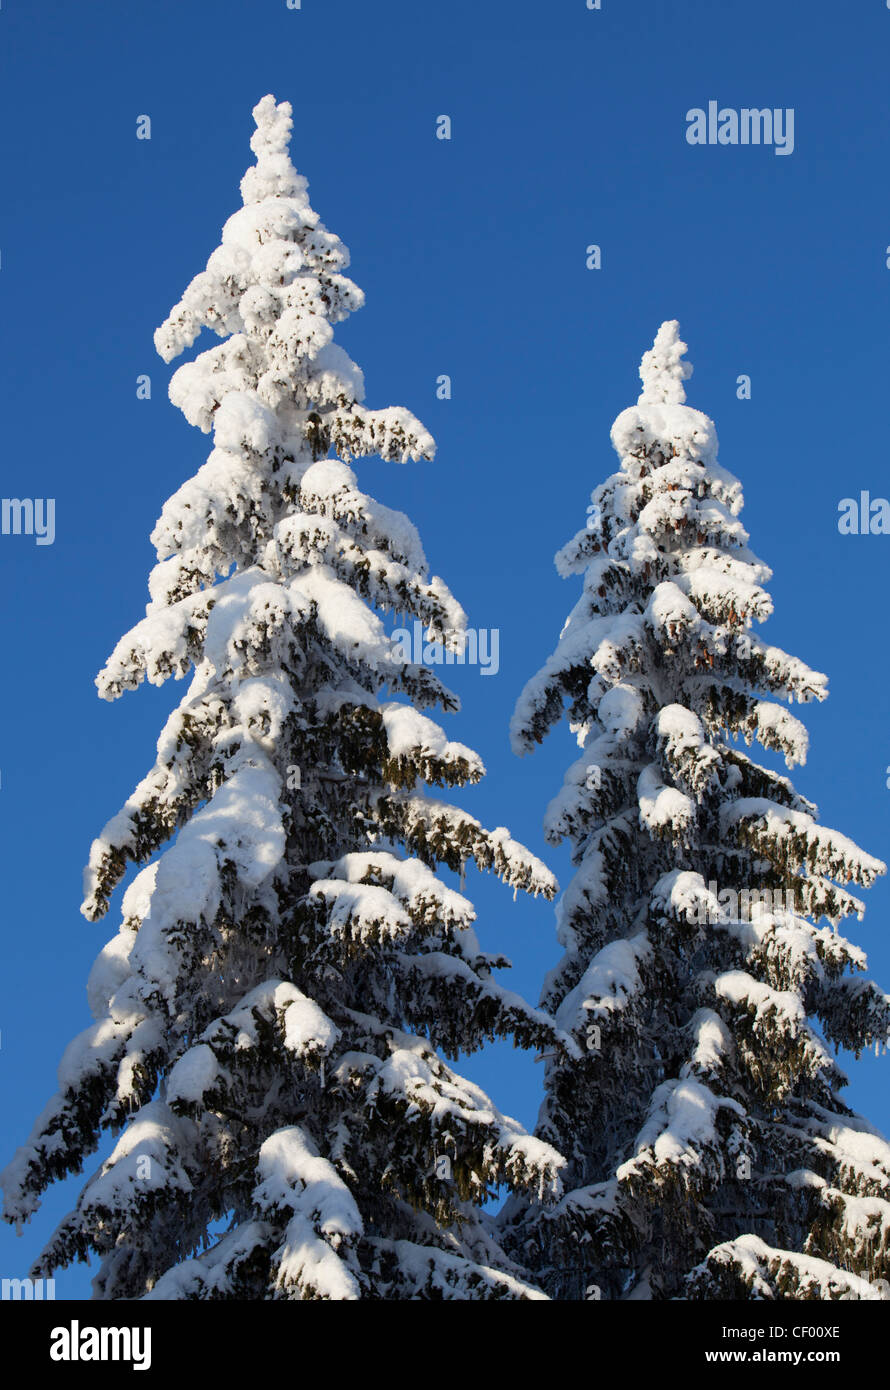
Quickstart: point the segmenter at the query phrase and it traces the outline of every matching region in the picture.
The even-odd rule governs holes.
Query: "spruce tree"
[[[743,749],[756,741],[791,767],[806,759],[807,730],[783,703],[825,699],[827,680],[751,631],[771,612],[770,571],[748,548],[739,481],[718,464],[713,421],[685,404],[684,382],[691,373],[676,322],[667,322],[642,359],[640,401],[617,417],[610,436],[621,467],[592,492],[586,525],[555,557],[561,576],[583,575],[583,591],[549,660],[520,696],[511,730],[516,752],[530,751],[566,713],[581,750],[545,817],[548,840],[569,843],[576,872],[556,910],[563,957],[544,985],[542,1003],[585,1049],[582,1063],[551,1055],[538,1133],[567,1156],[564,1198],[549,1210],[511,1200],[506,1221],[510,1237],[553,1298],[807,1299],[876,1298],[889,1275],[890,1145],[844,1103],[837,1049],[882,1048],[887,1041],[890,999],[864,976],[865,955],[837,931],[841,920],[864,909],[847,885],[869,886],[886,866],[817,821],[817,809],[779,772],[758,764]]]
[[[170,362],[208,327],[224,340],[175,371],[169,397],[215,444],[204,466],[167,501],[152,537],[157,553],[146,616],[119,643],[97,681],[102,697],[192,674],[186,695],[161,732],[155,765],[93,844],[85,877],[85,917],[101,918],[129,865],[145,864],[123,893],[120,929],[98,956],[87,986],[94,1022],[64,1052],[57,1094],[4,1174],[7,1220],[27,1221],[48,1183],[80,1168],[107,1130],[117,1139],[37,1262],[35,1274],[97,1254],[96,1298],[406,1299],[543,1297],[505,1256],[481,1208],[499,1183],[540,1195],[558,1186],[559,1155],[523,1130],[443,1060],[502,1036],[524,1046],[558,1046],[551,1021],[493,980],[502,959],[481,951],[471,903],[437,876],[437,865],[461,872],[470,860],[516,888],[553,897],[553,876],[503,829],[487,832],[472,816],[423,789],[475,783],[485,770],[474,751],[449,739],[423,708],[457,709],[457,700],[424,661],[410,662],[387,624],[396,613],[421,623],[438,656],[461,657],[467,619],[442,580],[430,576],[417,532],[408,519],[362,492],[349,461],[371,455],[398,462],[432,458],[434,441],[407,409],[366,410],[361,371],[333,341],[332,326],[362,305],[343,244],[320,223],[288,155],[292,108],[267,96],[255,107],[254,164],[241,182],[243,205],[224,225],[222,241],[155,336],[159,354]]]

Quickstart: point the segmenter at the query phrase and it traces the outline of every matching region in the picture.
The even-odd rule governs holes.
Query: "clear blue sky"
[[[482,753],[490,777],[463,800],[488,825],[506,823],[567,881],[566,856],[545,849],[539,823],[574,748],[565,728],[529,760],[511,757],[506,726],[519,688],[551,650],[578,586],[556,578],[551,555],[582,522],[591,487],[613,470],[610,421],[638,395],[637,364],[662,319],[678,317],[696,370],[687,399],[716,419],[723,463],[743,479],[753,548],[773,566],[776,613],[763,633],[832,677],[828,704],[804,711],[813,747],[796,783],[832,824],[887,860],[890,746],[885,605],[890,537],[839,537],[837,501],[862,489],[890,496],[886,437],[890,208],[887,84],[890,13],[881,0],[861,4],[612,0],[590,13],[584,2],[307,0],[294,12],[281,0],[155,0],[151,5],[5,1],[0,16],[3,201],[0,217],[3,495],[56,498],[56,544],[0,536],[5,666],[0,733],[4,957],[0,1001],[3,1163],[52,1092],[61,1049],[88,1021],[84,987],[89,966],[119,919],[89,925],[79,916],[80,874],[91,840],[151,764],[157,732],[182,686],[140,690],[109,706],[98,700],[92,680],[117,638],[142,615],[152,553],[147,539],[164,499],[203,462],[210,444],[165,399],[170,372],[153,353],[152,333],[216,243],[249,161],[250,108],[266,91],[294,103],[294,157],[322,219],[347,242],[368,303],[337,335],[365,372],[369,405],[408,405],[437,437],[438,461],[423,465],[359,464],[363,486],[417,522],[430,559],[468,609],[472,626],[500,628],[500,674],[456,673],[465,707],[447,729]],[[532,996],[557,955],[551,909],[471,875],[483,945],[514,957],[513,985]],[[715,99],[723,106],[795,108],[795,150],[688,146],[685,112]],[[503,1108],[534,1124],[540,1075],[529,1056],[495,1048],[466,1064]],[[0,1235],[0,1274],[20,1276],[77,1191],[73,1183],[52,1194],[22,1239]],[[854,1065],[851,1102],[890,1131],[890,1058]],[[852,931],[890,987],[886,879],[870,893],[867,921]],[[59,1297],[86,1294],[83,1267],[59,1278]],[[451,143],[434,138],[437,115],[453,118]],[[136,376],[151,373],[152,400],[136,400]],[[585,269],[588,244],[602,246],[603,269]],[[452,375],[453,399],[435,399],[439,374]],[[137,116],[151,116],[152,140],[136,141]],[[735,398],[739,373],[752,377],[752,400]]]

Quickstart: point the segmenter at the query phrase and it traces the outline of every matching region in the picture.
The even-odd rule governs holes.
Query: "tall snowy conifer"
[[[493,832],[420,786],[472,784],[484,773],[476,753],[447,737],[419,708],[457,704],[429,667],[409,663],[379,614],[406,614],[453,653],[460,651],[467,620],[442,580],[429,577],[420,539],[408,519],[363,494],[347,461],[370,455],[401,462],[433,457],[433,439],[406,409],[365,410],[361,372],[332,338],[332,326],[362,304],[342,243],[321,225],[288,155],[292,108],[267,96],[255,107],[255,162],[242,181],[243,207],[226,222],[220,245],[156,335],[157,351],[169,362],[209,327],[225,340],[174,373],[170,399],[215,442],[208,460],[162,509],[147,616],[119,643],[97,683],[104,698],[194,671],[187,693],[160,736],[157,762],[91,848],[83,913],[97,920],[130,863],[148,863],[123,893],[120,930],[99,955],[87,987],[95,1023],[68,1046],[59,1071],[59,1091],[4,1174],[7,1219],[27,1220],[49,1182],[79,1168],[107,1129],[120,1136],[41,1256],[35,1274],[98,1253],[97,1298],[541,1298],[504,1255],[479,1208],[496,1183],[539,1194],[557,1188],[560,1160],[441,1060],[503,1035],[529,1046],[558,1046],[550,1020],[498,985],[474,932],[472,903],[438,879],[435,866],[490,868],[511,886],[553,897],[551,874],[501,828]]]
[[[739,482],[718,463],[712,420],[685,404],[684,380],[691,374],[676,322],[667,322],[642,360],[640,401],[618,417],[610,434],[621,468],[592,492],[587,524],[555,558],[560,575],[583,575],[583,591],[553,654],[519,699],[512,729],[516,752],[529,751],[566,713],[582,751],[546,815],[547,837],[570,844],[577,871],[556,910],[564,956],[545,984],[542,1002],[586,1050],[581,1064],[552,1055],[538,1133],[568,1156],[564,1199],[548,1211],[511,1200],[508,1230],[553,1298],[877,1298],[890,1274],[890,1145],[840,1098],[845,1079],[826,1043],[858,1052],[888,1040],[889,998],[863,976],[864,954],[835,930],[841,919],[864,909],[844,885],[869,886],[885,866],[817,821],[817,811],[784,777],[757,764],[742,749],[754,739],[793,766],[806,758],[807,731],[781,702],[824,700],[827,680],[751,632],[771,612],[768,569],[748,548]]]

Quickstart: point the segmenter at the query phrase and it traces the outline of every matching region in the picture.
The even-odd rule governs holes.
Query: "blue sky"
[[[143,689],[106,706],[92,681],[117,638],[142,615],[152,552],[147,539],[165,498],[203,462],[210,444],[165,399],[170,372],[153,353],[152,332],[215,246],[250,158],[251,108],[266,91],[294,103],[294,157],[322,219],[345,240],[368,304],[337,335],[365,372],[369,405],[406,404],[433,430],[440,452],[432,465],[359,464],[362,485],[418,524],[431,564],[464,603],[473,626],[500,629],[499,674],[455,673],[464,706],[448,733],[478,748],[490,776],[462,799],[488,825],[506,824],[568,880],[566,855],[545,848],[539,823],[574,748],[564,728],[529,760],[510,755],[506,727],[518,691],[552,648],[578,587],[555,576],[551,555],[582,523],[591,487],[613,470],[609,424],[638,395],[637,364],[663,318],[679,318],[695,369],[687,400],[716,419],[723,463],[743,479],[753,548],[773,567],[776,611],[763,633],[832,678],[828,703],[805,711],[812,756],[795,780],[832,824],[887,860],[890,745],[884,608],[890,537],[838,535],[838,501],[851,494],[890,495],[885,437],[890,229],[886,88],[890,11],[877,0],[851,7],[753,0],[741,9],[696,0],[529,3],[307,0],[294,12],[281,0],[157,0],[149,6],[8,2],[1,11],[0,151],[6,193],[0,217],[2,495],[56,498],[56,543],[0,536],[6,676],[0,695],[0,812],[5,932],[0,1004],[1,1163],[23,1139],[51,1092],[61,1049],[88,1022],[84,986],[89,966],[118,920],[89,925],[79,916],[80,876],[91,840],[151,764],[159,727],[182,688]],[[557,956],[551,910],[471,874],[483,946],[514,958],[511,985],[532,996]],[[687,144],[685,112],[714,100],[722,106],[795,109],[795,151]],[[465,1064],[504,1109],[533,1125],[541,1079],[531,1057],[497,1047]],[[20,1276],[77,1192],[73,1183],[55,1191],[22,1238],[0,1234],[0,1274]],[[888,1058],[853,1065],[850,1101],[889,1131]],[[870,892],[868,918],[851,933],[869,951],[874,975],[890,986],[886,879]],[[58,1278],[59,1297],[89,1292],[83,1267]],[[151,374],[152,400],[136,400],[136,376]],[[434,138],[439,114],[452,117],[451,142]],[[452,400],[435,399],[440,373],[453,378]],[[151,116],[152,140],[136,140],[137,116]],[[585,267],[589,244],[602,246],[602,270]],[[736,399],[738,374],[752,377],[751,400]]]

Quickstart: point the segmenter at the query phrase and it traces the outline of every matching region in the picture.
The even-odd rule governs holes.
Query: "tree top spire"
[[[683,384],[692,374],[693,368],[691,364],[682,360],[687,350],[687,344],[680,339],[678,320],[662,322],[651,348],[644,353],[639,372],[644,387],[637,401],[641,405],[670,404],[685,404],[686,396]]]
[[[256,158],[256,165],[248,170],[241,182],[241,193],[245,205],[261,202],[268,197],[299,197],[307,187],[306,180],[297,173],[290,159],[289,150],[292,128],[292,105],[288,102],[277,103],[274,95],[266,94],[251,111],[257,128],[250,139],[250,146]]]

